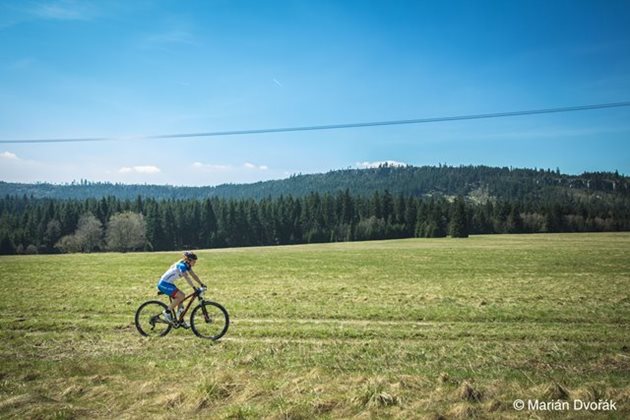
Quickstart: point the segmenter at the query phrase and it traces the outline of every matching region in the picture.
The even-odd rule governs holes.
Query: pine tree
[[[217,231],[217,220],[211,200],[208,198],[203,201],[201,212],[201,219],[199,227],[199,243],[202,248],[209,248],[213,247],[214,238]]]
[[[463,197],[457,197],[454,202],[451,209],[451,215],[448,229],[450,237],[457,238],[465,238],[469,236],[469,233],[467,217],[465,206],[465,203]]]
[[[370,207],[370,214],[378,219],[382,218],[383,216],[383,210],[382,201],[380,193],[377,190],[373,195],[371,200]]]
[[[390,220],[394,215],[394,202],[393,198],[391,194],[388,190],[385,190],[383,195],[381,207],[382,209],[381,219],[382,217],[386,221]]]
[[[247,204],[247,224],[249,227],[248,233],[250,238],[248,242],[252,245],[264,245],[264,230],[262,224],[260,220],[258,206],[252,199]]]
[[[416,225],[417,209],[417,204],[416,200],[412,197],[408,197],[404,215],[405,235],[407,237],[411,237],[415,236]]]
[[[0,236],[0,254],[3,255],[8,255],[15,254],[16,250],[16,249],[13,242],[10,238],[6,233],[5,233]]]
[[[520,214],[520,211],[517,204],[513,204],[512,206],[506,222],[507,232],[510,233],[522,233],[524,228],[523,224],[523,220]]]
[[[563,225],[563,220],[562,209],[559,204],[553,204],[552,206],[546,209],[545,216],[545,221],[544,230],[547,232],[561,232]]]
[[[149,249],[157,251],[163,250],[167,250],[167,247],[165,235],[161,217],[158,205],[155,201],[149,201],[145,207],[147,214],[145,218],[146,226],[146,235]]]
[[[180,248],[180,244],[176,240],[176,228],[177,230],[175,216],[170,202],[162,202],[163,206],[162,215],[162,224],[164,241],[163,244],[164,250],[172,250]]]

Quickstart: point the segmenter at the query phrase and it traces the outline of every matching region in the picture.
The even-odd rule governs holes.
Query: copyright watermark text
[[[585,401],[578,399],[572,401],[558,400],[549,400],[549,401],[534,399],[535,400],[529,399],[525,400],[517,399],[513,401],[513,408],[517,411],[594,411],[616,411],[617,409],[616,402],[608,399],[600,399],[596,401]]]

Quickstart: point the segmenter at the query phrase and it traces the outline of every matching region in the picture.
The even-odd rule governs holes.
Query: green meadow
[[[593,411],[516,411],[513,400],[568,401],[614,400],[617,410],[597,413],[603,417],[630,418],[630,233],[472,236],[466,239],[420,239],[200,251],[196,271],[209,287],[206,296],[225,305],[233,321],[225,337],[216,343],[199,339],[189,330],[173,330],[167,337],[146,339],[138,334],[133,323],[136,307],[155,296],[155,281],[180,255],[174,252],[152,253],[7,256],[0,258],[0,283],[3,293],[0,309],[0,418],[351,418],[539,418],[590,417]],[[178,285],[189,291],[183,279]]]

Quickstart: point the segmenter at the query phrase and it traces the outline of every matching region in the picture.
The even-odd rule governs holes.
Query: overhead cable
[[[552,108],[479,114],[398,120],[322,125],[274,128],[203,132],[136,136],[130,137],[99,137],[31,139],[1,139],[0,144],[65,143],[143,140],[193,138],[240,135],[262,134],[307,131],[345,129],[380,126],[403,125],[455,121],[510,117],[543,114],[572,112],[611,108],[630,107],[630,101]]]

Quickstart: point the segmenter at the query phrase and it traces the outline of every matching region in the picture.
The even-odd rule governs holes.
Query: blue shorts
[[[157,286],[158,290],[171,297],[175,297],[178,291],[178,288],[172,283],[171,283],[160,281]]]

